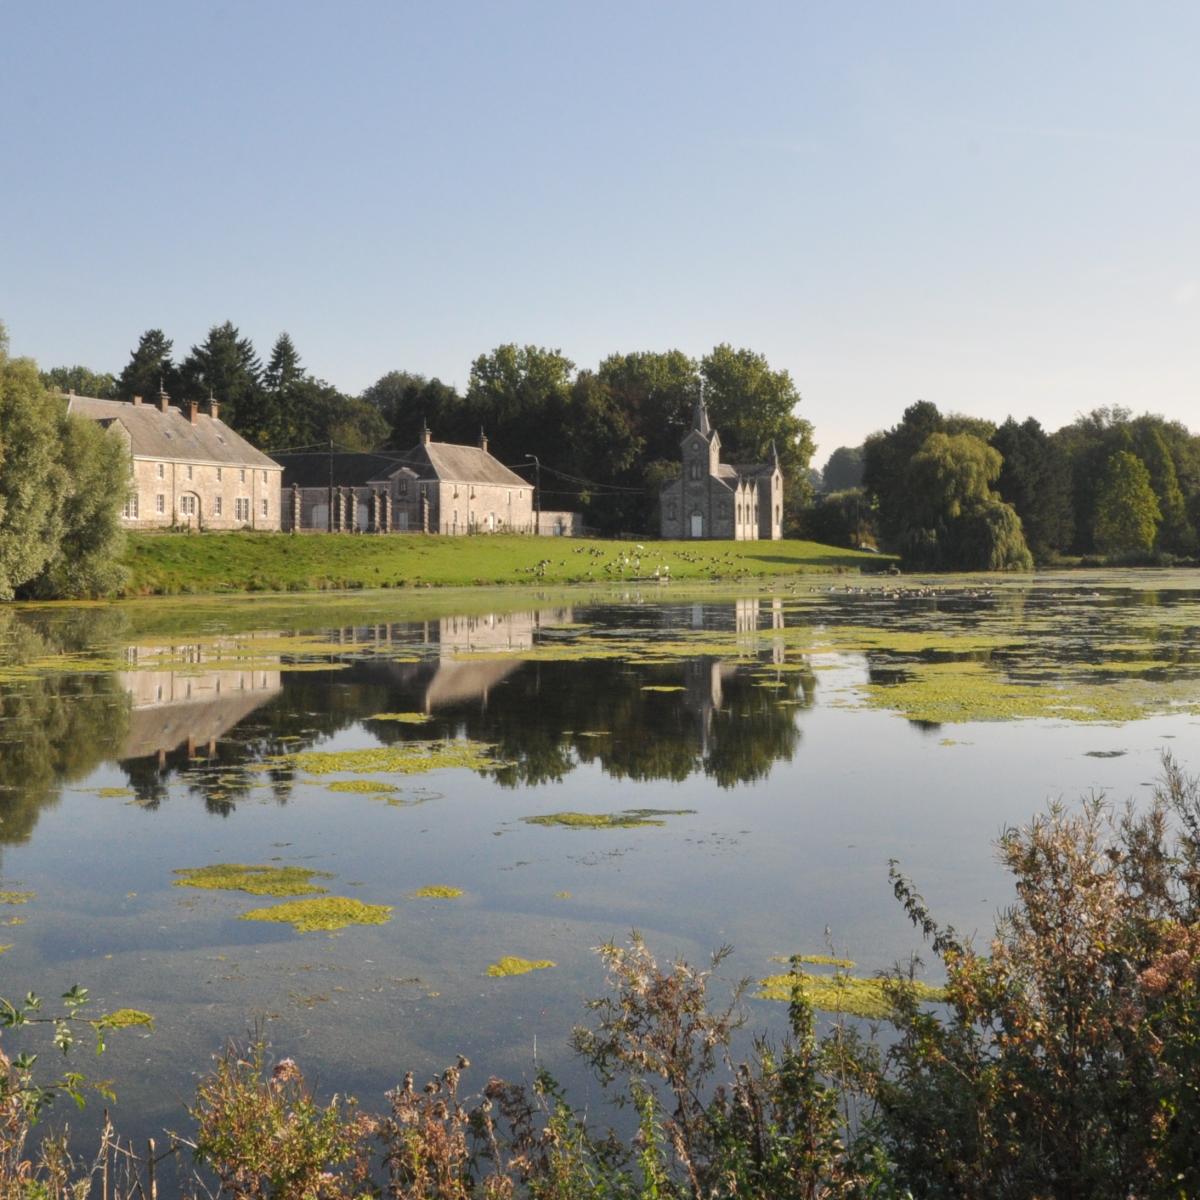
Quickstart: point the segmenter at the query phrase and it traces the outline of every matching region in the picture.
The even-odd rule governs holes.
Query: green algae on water
[[[645,685],[640,689],[644,692],[667,693],[685,691],[684,685]]]
[[[302,867],[237,864],[215,864],[205,867],[176,869],[174,873],[182,877],[174,882],[174,886],[219,890],[243,891],[254,895],[287,896],[325,893],[327,889],[311,882],[315,878],[333,878],[330,873]]]
[[[887,981],[881,978],[869,979],[847,975],[840,972],[833,975],[819,975],[807,972],[789,972],[765,977],[759,981],[760,990],[755,996],[760,999],[790,1002],[793,987],[798,981],[803,995],[815,1009],[830,1012],[839,1012],[858,1017],[875,1020],[885,1019],[891,1010],[884,988]],[[943,990],[917,981],[910,981],[903,985],[912,988],[915,999],[922,1002],[937,1002],[944,998]]]
[[[11,905],[23,905],[35,898],[36,893],[33,891],[0,890],[0,904]]]
[[[337,792],[381,794],[399,791],[397,785],[386,782],[374,780],[339,780],[326,784],[327,790]]]
[[[853,968],[857,965],[853,960],[820,954],[811,954],[794,956],[782,955],[771,956],[771,961],[778,962],[788,962],[797,961],[805,964],[830,966],[848,970]]]
[[[432,718],[429,714],[418,712],[381,712],[363,719],[373,721],[384,721],[416,725],[427,723]]]
[[[386,773],[408,775],[449,768],[486,769],[505,765],[494,755],[494,747],[476,742],[475,741],[415,741],[393,745],[341,751],[310,751],[281,756],[271,761],[290,764],[313,775],[340,773]]]
[[[112,1029],[116,1030],[137,1027],[153,1028],[154,1017],[149,1013],[131,1008],[121,1008],[106,1014],[90,1022],[96,1029]]]
[[[431,885],[417,889],[410,894],[411,898],[422,899],[454,899],[459,898],[464,894],[461,888],[443,885]]]
[[[690,814],[696,811],[689,809],[631,809],[615,813],[588,813],[573,811],[563,811],[520,818],[524,823],[548,827],[621,829],[665,825],[665,821],[659,818],[666,816]]]
[[[527,974],[533,971],[553,968],[558,965],[550,960],[530,960],[514,956],[505,956],[487,967],[486,974],[491,977],[507,977]]]
[[[291,924],[298,932],[333,931],[353,925],[380,925],[389,921],[393,906],[365,903],[356,899],[332,896],[286,902],[282,904],[250,910],[238,919]]]

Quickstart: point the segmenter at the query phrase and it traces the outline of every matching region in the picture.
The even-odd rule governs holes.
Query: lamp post
[[[535,523],[534,534],[540,534],[540,515],[541,511],[540,498],[540,460],[536,454],[527,454],[526,458],[532,460],[535,464]]]

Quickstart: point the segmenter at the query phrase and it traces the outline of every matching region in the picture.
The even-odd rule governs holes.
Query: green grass
[[[590,583],[654,580],[656,570],[674,580],[713,581],[813,572],[877,570],[887,567],[889,558],[802,541],[714,542],[643,540],[640,556],[633,541],[496,535],[463,537],[417,535],[208,533],[202,534],[131,533],[126,555],[129,577],[127,596],[232,591],[273,592],[355,588]]]

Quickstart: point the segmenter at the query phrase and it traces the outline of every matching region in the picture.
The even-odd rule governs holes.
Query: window
[[[135,493],[128,496],[124,504],[123,513],[124,518],[129,519],[138,519],[138,495]]]
[[[407,495],[408,489],[408,484],[407,480],[399,480],[397,483],[397,494],[403,496]]]
[[[736,511],[736,520],[740,523],[742,519],[742,508],[739,502]]]
[[[186,468],[186,476],[189,481],[193,479],[193,464],[188,464]]]
[[[161,515],[165,513],[165,496],[161,493],[156,495],[155,501],[156,513]]]
[[[235,500],[235,519],[241,521],[248,521],[250,518],[250,498],[240,497]]]
[[[214,499],[214,506],[213,508],[214,516],[221,517],[223,513],[223,504],[222,497],[218,495]]]
[[[694,461],[689,466],[689,478],[693,480],[699,480],[702,476],[701,463],[698,461]]]
[[[470,489],[470,499],[474,499],[476,494],[475,491],[475,487],[472,485]]]
[[[217,481],[222,481],[222,468],[217,466],[216,471],[216,475]]]
[[[246,473],[245,469],[239,469],[239,481],[245,484],[246,480]]]
[[[262,480],[265,483],[267,480],[267,472],[268,471],[264,470],[261,472]]]
[[[160,461],[157,465],[157,478],[161,480],[165,478],[165,464]]]
[[[261,514],[265,519],[269,513],[269,503],[267,498],[263,498],[261,502]]]
[[[197,497],[193,494],[185,494],[180,497],[180,513],[184,516],[195,516],[197,511]]]

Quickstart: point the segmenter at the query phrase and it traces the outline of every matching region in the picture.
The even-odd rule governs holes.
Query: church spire
[[[699,395],[694,405],[693,414],[693,430],[700,433],[706,438],[710,437],[712,431],[704,398],[704,388],[703,381],[701,381]]]

